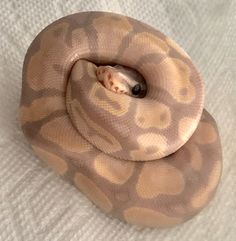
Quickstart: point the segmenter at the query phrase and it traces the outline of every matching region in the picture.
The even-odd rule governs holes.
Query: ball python
[[[49,25],[38,34],[31,44],[26,54],[23,66],[22,89],[20,104],[20,123],[24,134],[38,157],[43,160],[58,173],[70,181],[98,207],[104,212],[129,223],[147,227],[168,228],[187,221],[205,207],[213,197],[220,179],[222,167],[222,157],[220,140],[215,119],[203,108],[204,98],[203,80],[186,52],[170,38],[152,27],[135,19],[114,13],[100,12],[82,12],[63,17]],[[128,68],[137,72],[145,80],[146,92],[142,98],[136,98],[126,91],[117,94],[99,81],[99,75],[103,72],[101,68],[114,68],[112,73],[123,74]]]

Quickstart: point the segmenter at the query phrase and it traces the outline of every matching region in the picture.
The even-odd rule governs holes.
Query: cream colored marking
[[[171,94],[174,99],[181,103],[186,103],[186,104],[190,103],[195,99],[196,95],[195,87],[193,85],[190,81],[190,74],[191,74],[189,66],[179,59],[168,57],[166,57],[157,65],[153,63],[144,63],[141,67],[139,71],[149,73],[149,81],[155,85],[156,87],[160,87],[164,89]],[[158,81],[156,81],[156,76],[158,73]]]
[[[81,173],[76,173],[74,179],[75,184],[87,197],[105,212],[107,212],[111,211],[112,207],[112,204],[106,195],[102,192],[100,188],[98,188],[96,184],[86,176]]]
[[[192,206],[197,209],[200,208],[201,208],[210,200],[210,196],[217,186],[220,178],[222,166],[221,161],[216,161],[214,167],[209,174],[209,178],[208,179],[207,184],[200,188],[199,189],[192,197],[191,202]]]
[[[168,164],[163,161],[158,161],[154,163],[150,162],[151,163],[145,163],[139,177],[136,187],[137,194],[141,197],[147,199],[154,198],[160,194],[174,195],[179,194],[184,190],[185,182],[182,173],[176,168]]]
[[[164,54],[168,53],[169,49],[169,48],[165,41],[164,41],[160,38],[150,33],[146,32],[142,32],[135,35],[131,44],[133,43],[138,45],[139,44],[143,45],[146,52],[147,48],[148,48],[152,49],[154,53],[159,53]],[[141,48],[140,50],[142,51]]]
[[[97,173],[109,181],[115,184],[123,184],[129,179],[133,172],[134,168],[134,162],[121,160],[110,157],[104,154],[101,154],[95,158],[94,163],[94,167]]]
[[[116,116],[121,116],[127,113],[130,103],[131,98],[129,96],[125,95],[121,96],[106,89],[96,83],[94,83],[89,93],[90,98],[95,106],[97,106],[112,114]],[[100,99],[96,94],[100,89],[104,89],[103,90],[110,101],[108,101],[105,99]],[[113,104],[112,106],[110,102],[111,101],[119,106],[119,108],[114,108]]]
[[[87,62],[83,60],[78,60],[73,66],[71,74],[71,79],[74,81],[80,81],[84,80],[82,79],[85,73],[84,72],[84,67],[85,69],[84,64]]]
[[[127,19],[124,18],[115,20],[110,18],[107,18],[107,16],[102,16],[95,19],[94,19],[93,23],[93,27],[96,29],[99,34],[98,33],[96,41],[98,46],[96,50],[96,51],[100,58],[98,59],[101,61],[105,60],[103,61],[109,62],[109,60],[113,60],[114,56],[110,53],[116,53],[118,48],[121,44],[125,36],[131,31],[132,31],[132,26]],[[119,31],[113,31],[112,34],[113,35],[112,40],[108,37],[111,33],[111,29],[119,29]],[[108,19],[109,20],[109,24],[107,24]]]
[[[132,30],[132,26],[129,22],[128,19],[124,18],[125,17],[118,19],[113,19],[106,16],[100,16],[102,17],[95,18],[93,22],[93,26],[98,30],[100,30],[101,28],[105,31],[101,32],[101,34],[105,34],[107,29],[109,31],[114,28],[114,29],[118,29],[121,31],[125,31],[125,33],[127,33]],[[110,42],[110,44],[112,44],[111,39],[106,37]],[[107,21],[109,20],[109,25],[107,25]]]
[[[138,60],[141,60],[141,58],[153,53],[158,54],[162,57],[167,56],[169,51],[169,47],[166,42],[150,33],[144,32],[140,33],[137,33],[131,40],[129,44],[128,48],[125,49],[123,55],[122,54],[122,59],[127,62],[131,65],[136,64]],[[142,66],[146,64],[144,62],[141,67],[140,65],[137,70],[139,70],[141,74],[142,73],[148,73],[148,76],[151,76],[151,73],[147,70],[141,71],[142,67]],[[154,71],[155,73],[153,77],[156,76],[157,71]],[[157,66],[156,64],[153,65]]]
[[[71,152],[80,153],[88,151],[92,149],[92,146],[80,136],[76,130],[75,130],[67,116],[61,116],[63,117],[58,117],[50,121],[41,127],[40,134],[46,139],[58,145],[63,149]]]
[[[198,130],[195,135],[195,139],[197,143],[202,144],[208,144],[212,143],[217,140],[217,134],[215,129],[212,125],[208,123],[200,122],[198,128]]]
[[[190,156],[191,165],[194,170],[199,171],[201,170],[203,162],[202,163],[202,158],[201,153],[198,147],[194,144],[191,145],[189,145],[185,147],[189,150]]]
[[[170,227],[180,223],[183,221],[181,218],[173,217],[168,216],[163,213],[146,208],[138,207],[132,207],[125,210],[124,210],[123,214],[126,221],[130,223],[144,226],[149,227],[159,227],[161,228]]]
[[[171,120],[171,115],[169,107],[161,103],[154,101],[149,101],[148,103],[144,102],[140,102],[137,106],[137,109],[135,115],[135,121],[138,126],[142,128],[146,128],[155,127],[161,129],[167,128],[170,124]]]
[[[52,25],[46,30],[43,31],[40,36],[40,47],[39,51],[34,54],[34,55],[30,57],[27,67],[26,72],[26,79],[30,87],[34,90],[42,90],[48,88],[58,89],[61,90],[65,89],[65,82],[61,80],[64,78],[64,77],[53,69],[53,64],[51,63],[58,64],[63,64],[65,60],[63,58],[69,49],[66,45],[64,39],[66,35],[69,24],[65,22],[60,22],[60,23]],[[61,30],[60,38],[56,37],[54,31]],[[51,53],[53,50],[53,54],[46,54],[50,51]]]
[[[38,156],[38,157],[44,161],[52,168],[58,173],[61,175],[65,174],[67,172],[68,168],[67,162],[60,157],[41,148],[36,146],[32,145],[32,147],[35,152]]]
[[[158,134],[152,133],[149,132],[149,133],[139,135],[137,139],[137,141],[139,145],[139,149],[130,151],[130,155],[133,160],[138,160],[142,161],[147,160],[152,160],[156,158],[159,158],[163,156],[167,148],[167,142],[166,137]],[[147,152],[149,148],[154,148],[157,150],[156,151],[149,153]]]
[[[198,123],[195,122],[197,121],[192,118],[187,117],[183,117],[183,118],[179,120],[178,130],[179,138],[185,142],[188,140],[189,140],[190,137],[196,128],[196,127]]]
[[[105,149],[107,153],[110,153],[121,150],[121,146],[117,139],[107,131],[89,118],[85,111],[79,102],[75,99],[70,101],[68,104],[70,106],[74,116],[74,120],[76,124],[77,128],[79,128],[79,130],[82,130],[82,134],[86,137],[86,139],[90,141],[97,146],[102,150]],[[105,136],[109,141],[102,137],[100,136]],[[92,131],[92,135],[90,134]]]
[[[155,54],[167,55],[169,50],[167,43],[158,37],[150,33],[146,32],[141,32],[143,33],[138,33],[134,36],[129,44],[129,47],[125,49],[124,53],[122,57],[123,58],[128,60],[131,64],[133,63],[142,57],[147,55],[150,54],[157,53]],[[134,59],[133,56],[137,56]]]
[[[74,50],[75,55],[78,55],[78,58],[79,56],[81,60],[83,57],[84,51],[85,53],[89,50],[89,46],[88,35],[85,30],[85,28],[81,27],[83,28],[77,28],[72,31],[72,38],[71,36],[72,42],[72,47]],[[72,49],[70,52],[72,53]]]
[[[166,37],[166,41],[170,47],[171,47],[176,50],[176,51],[182,55],[187,58],[190,58],[188,54],[174,41],[170,38]]]
[[[87,71],[88,75],[92,78],[97,78],[96,71],[97,68],[96,65],[90,62],[88,62],[87,65]]]
[[[42,97],[33,101],[29,107],[21,106],[20,109],[20,120],[22,125],[23,125],[28,122],[32,122],[41,120],[48,116],[55,111],[60,110],[65,110],[65,106],[63,98],[61,97],[53,96],[55,97]]]

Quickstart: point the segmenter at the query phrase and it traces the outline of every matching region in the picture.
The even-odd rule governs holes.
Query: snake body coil
[[[91,200],[104,211],[130,223],[152,227],[169,227],[184,222],[196,214],[207,204],[214,194],[220,178],[222,166],[221,146],[215,121],[203,107],[204,94],[202,81],[188,55],[172,40],[153,28],[134,19],[117,14],[101,12],[85,12],[67,16],[52,23],[37,36],[29,48],[24,61],[22,92],[20,107],[20,120],[23,131],[36,154],[59,173],[70,180]],[[109,64],[129,67],[139,72],[146,81],[147,89],[146,97],[140,99],[111,92],[96,80],[96,66]]]

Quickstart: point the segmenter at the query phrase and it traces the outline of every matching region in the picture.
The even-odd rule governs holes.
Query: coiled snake
[[[220,178],[222,166],[221,146],[215,121],[203,107],[204,92],[202,80],[187,54],[172,40],[153,28],[141,22],[118,14],[102,12],[83,12],[64,17],[47,26],[35,39],[29,48],[24,61],[22,92],[20,107],[20,122],[24,133],[36,154],[62,175],[69,179],[93,202],[104,211],[130,223],[151,227],[170,227],[188,220],[202,209],[213,196]],[[146,94],[141,98],[136,98],[128,93],[115,93],[98,82],[98,68],[105,68],[104,65],[112,66],[116,65],[135,70],[145,81]]]

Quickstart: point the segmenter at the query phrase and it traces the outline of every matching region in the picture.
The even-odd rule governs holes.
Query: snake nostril
[[[140,84],[136,84],[132,89],[132,94],[135,95],[139,95],[141,91],[141,85]]]

